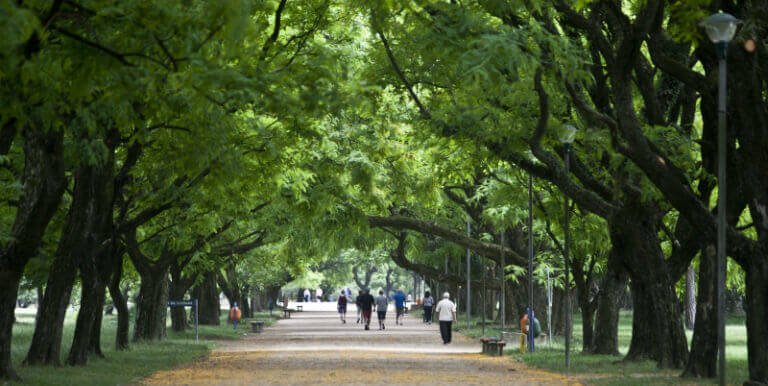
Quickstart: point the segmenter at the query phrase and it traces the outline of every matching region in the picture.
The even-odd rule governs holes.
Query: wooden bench
[[[490,352],[490,348],[491,342],[495,342],[499,339],[491,337],[484,337],[480,339],[480,340],[482,344],[482,353],[485,354],[489,354]]]
[[[252,321],[250,322],[251,326],[251,331],[255,333],[261,333],[263,330],[265,324],[264,321]]]
[[[291,318],[291,313],[296,311],[295,309],[285,308],[283,309],[284,313],[284,318]]]
[[[296,305],[296,311],[299,312],[303,312],[303,305]]]
[[[506,344],[506,342],[502,340],[493,340],[488,342],[488,353],[492,356],[503,356],[503,351],[504,347]]]

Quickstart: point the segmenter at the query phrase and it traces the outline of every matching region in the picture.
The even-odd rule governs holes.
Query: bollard
[[[525,353],[526,337],[526,333],[525,335],[524,333],[520,335],[519,342],[520,348],[519,346],[520,353]]]

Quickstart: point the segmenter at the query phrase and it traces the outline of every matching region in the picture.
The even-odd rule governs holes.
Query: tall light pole
[[[471,257],[471,250],[467,247],[466,264],[467,283],[466,292],[466,307],[465,305],[467,316],[467,330],[469,330],[471,323],[471,303],[470,299],[471,293],[471,267],[470,263]],[[471,237],[471,225],[469,221],[467,221],[467,238]]]
[[[505,326],[505,321],[506,315],[505,304],[506,300],[505,295],[505,280],[506,282],[505,267],[506,263],[504,250],[505,246],[505,239],[504,235],[505,231],[502,227],[500,238],[501,248],[501,276],[500,311],[500,324],[501,328],[500,337],[503,338],[503,334]]]
[[[570,228],[569,224],[570,220],[569,201],[568,196],[564,194],[564,246],[563,250],[564,260],[564,274],[565,306],[566,310],[565,315],[565,366],[567,370],[570,366],[570,348],[571,326],[571,310],[569,280],[569,264]],[[566,178],[568,178],[570,165],[570,159],[571,147],[576,135],[576,128],[569,124],[565,124],[561,140],[564,146],[564,162]]]
[[[528,352],[535,352],[534,342],[535,344],[534,333],[534,319],[533,296],[533,257],[534,252],[533,243],[533,224],[532,201],[532,176],[529,172],[528,177],[528,228],[529,232],[528,243],[528,319]]]
[[[735,33],[740,21],[730,14],[724,13],[710,15],[699,24],[705,28],[707,35],[716,46],[719,68],[718,101],[718,192],[717,215],[717,285],[718,337],[718,372],[720,385],[725,385],[725,323],[724,306],[725,298],[724,294],[726,275],[726,207],[727,203],[726,196],[727,192],[726,159],[727,152],[726,141],[726,125],[727,65],[726,63],[727,48]]]

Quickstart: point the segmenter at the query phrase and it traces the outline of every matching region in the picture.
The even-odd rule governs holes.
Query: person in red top
[[[375,301],[373,296],[371,295],[369,290],[365,289],[363,294],[359,296],[359,301],[360,307],[362,311],[363,320],[365,325],[365,330],[369,330],[370,328],[369,326],[370,324],[372,308]]]
[[[337,309],[342,323],[346,323],[345,317],[346,319],[347,305],[347,299],[343,290],[342,290],[337,302]]]

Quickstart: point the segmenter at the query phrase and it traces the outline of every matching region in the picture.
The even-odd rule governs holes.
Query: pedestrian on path
[[[360,297],[360,306],[362,310],[362,316],[363,322],[365,326],[365,331],[370,329],[369,324],[370,326],[371,315],[372,309],[375,301],[373,296],[372,296],[367,288]]]
[[[241,318],[241,311],[238,306],[236,301],[234,302],[229,314],[229,318],[233,323],[234,328],[236,331],[238,322]]]
[[[452,337],[452,324],[456,319],[456,305],[450,300],[450,296],[448,292],[443,293],[443,299],[439,302],[435,308],[435,312],[438,313],[438,317],[440,325],[440,330],[442,339],[445,345],[451,343]]]
[[[315,298],[316,302],[322,302],[323,290],[319,287],[318,287],[315,292]]]
[[[388,306],[388,302],[387,298],[384,294],[384,290],[379,290],[379,295],[375,298],[375,302],[376,306],[379,325],[379,330],[385,329],[384,321],[386,317],[387,308]]]
[[[405,311],[405,303],[406,299],[405,295],[401,289],[397,289],[397,290],[393,298],[395,304],[396,314],[396,325],[403,325],[402,319]]]
[[[346,323],[347,301],[347,299],[344,293],[344,290],[342,290],[337,302],[337,309],[340,316],[341,321],[344,325]]]
[[[430,291],[426,291],[424,295],[423,302],[424,319],[423,321],[429,325],[431,325],[432,321],[433,308],[434,304],[434,300],[431,295]]]
[[[357,322],[355,323],[361,323],[362,311],[361,299],[365,291],[361,290],[360,290],[358,295],[355,300],[355,302],[357,313]]]
[[[311,296],[310,292],[308,288],[305,288],[304,292],[303,293],[304,301],[305,303],[310,301],[310,296]]]

